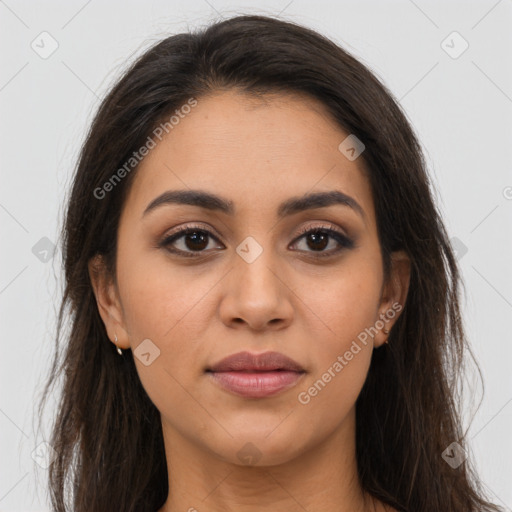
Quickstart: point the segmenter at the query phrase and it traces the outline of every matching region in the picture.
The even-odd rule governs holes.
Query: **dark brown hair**
[[[405,308],[389,335],[390,345],[373,352],[369,374],[356,404],[358,472],[363,489],[401,512],[468,512],[500,510],[484,499],[482,489],[468,459],[455,469],[446,463],[441,454],[454,441],[465,447],[457,401],[467,344],[459,310],[459,271],[441,217],[435,204],[421,149],[411,126],[391,93],[363,64],[333,42],[311,30],[295,24],[263,16],[238,16],[212,25],[198,32],[172,35],[150,48],[128,69],[100,105],[83,146],[72,185],[62,232],[65,288],[59,312],[54,359],[40,405],[40,414],[52,388],[61,380],[62,392],[49,442],[58,454],[49,469],[49,490],[54,511],[95,512],[156,512],[168,497],[168,479],[160,416],[141,384],[130,350],[120,357],[109,340],[98,311],[88,272],[88,263],[97,253],[105,257],[111,276],[115,276],[117,230],[122,206],[136,170],[136,166],[101,200],[93,194],[142,146],[153,130],[191,97],[198,99],[217,91],[235,89],[251,94],[302,93],[320,101],[343,130],[358,137],[367,146],[363,154],[372,191],[385,274],[389,275],[391,251],[403,249],[411,259],[411,282]],[[63,332],[68,318],[70,330]]]

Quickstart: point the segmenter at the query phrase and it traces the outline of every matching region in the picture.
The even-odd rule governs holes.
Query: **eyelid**
[[[165,233],[162,237],[164,241],[168,239],[174,235],[181,235],[185,233],[190,230],[199,230],[207,232],[220,242],[222,237],[218,234],[216,230],[209,225],[198,222],[196,223],[192,222],[191,224],[181,225]]]
[[[330,222],[326,221],[324,222],[316,220],[317,224],[308,224],[300,228],[295,236],[294,242],[298,238],[310,232],[315,230],[324,231],[332,231],[346,238],[351,238],[344,231],[335,225]]]
[[[354,237],[347,234],[344,230],[329,222],[316,221],[319,223],[318,224],[308,225],[301,228],[300,229],[298,234],[290,244],[292,246],[296,244],[309,233],[320,232],[326,233],[328,237],[335,240],[338,245],[337,248],[326,251],[306,251],[298,250],[297,252],[302,253],[317,259],[320,258],[325,258],[334,257],[339,255],[346,250],[356,248],[356,243]]]
[[[295,233],[294,237],[300,236],[314,229],[325,230],[329,229],[335,231],[344,236],[348,237],[348,235],[340,228],[328,221],[316,221],[317,224],[308,224],[302,227]],[[213,231],[213,233],[218,239],[222,238],[212,226],[197,221],[197,223],[187,224],[185,226],[181,225],[165,233],[164,237],[168,237],[188,229],[199,229],[207,231]]]

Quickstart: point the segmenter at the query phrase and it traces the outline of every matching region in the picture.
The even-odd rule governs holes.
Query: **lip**
[[[282,370],[298,372],[305,372],[304,368],[298,363],[292,359],[278,352],[268,352],[256,354],[244,351],[229,356],[221,360],[212,366],[207,368],[207,371],[218,372],[245,371],[267,371]]]
[[[240,352],[227,357],[210,367],[206,369],[206,373],[219,385],[226,390],[237,395],[249,398],[262,398],[276,395],[296,385],[306,372],[299,363],[281,353],[275,352],[268,352],[260,354],[253,354],[249,352]]]

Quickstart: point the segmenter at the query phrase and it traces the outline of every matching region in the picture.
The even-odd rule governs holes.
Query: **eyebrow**
[[[150,212],[161,206],[171,204],[177,204],[194,206],[231,215],[235,215],[235,208],[232,201],[202,190],[169,190],[158,196],[150,202],[144,211],[142,217],[146,216]],[[293,197],[280,204],[277,211],[278,218],[282,218],[288,216],[311,209],[326,207],[334,205],[343,205],[348,207],[355,211],[366,223],[366,216],[364,211],[357,201],[350,196],[340,191],[332,190],[334,191],[313,193],[298,197]]]

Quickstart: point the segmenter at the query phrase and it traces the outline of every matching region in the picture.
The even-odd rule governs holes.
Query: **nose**
[[[230,328],[249,328],[254,331],[273,330],[280,330],[291,324],[293,317],[293,308],[290,300],[292,292],[278,270],[272,268],[271,262],[264,251],[255,261],[248,263],[241,259],[235,263],[235,267],[223,281],[224,290],[220,308],[220,315],[223,322]]]

